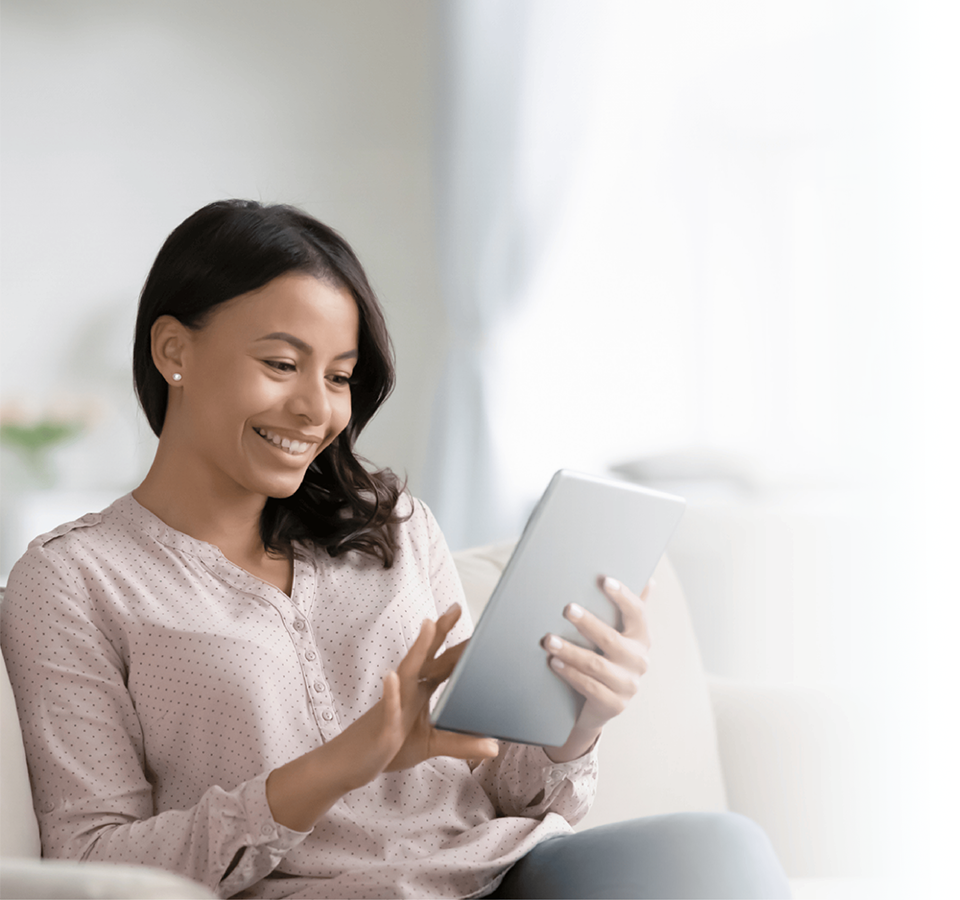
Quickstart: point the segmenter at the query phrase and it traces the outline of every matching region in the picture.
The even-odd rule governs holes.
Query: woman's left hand
[[[572,732],[564,746],[559,748],[544,748],[554,762],[570,761],[588,751],[595,742],[604,724],[621,713],[638,690],[641,678],[648,668],[650,643],[645,609],[653,584],[652,579],[639,596],[613,578],[602,578],[599,584],[606,596],[620,609],[622,626],[619,632],[576,604],[570,604],[564,611],[565,616],[596,649],[587,649],[551,634],[543,638],[542,645],[550,655],[549,663],[554,671],[586,699]]]

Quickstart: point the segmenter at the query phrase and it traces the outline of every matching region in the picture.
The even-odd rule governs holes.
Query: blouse
[[[398,527],[399,547],[393,567],[352,551],[335,557],[297,547],[291,596],[228,561],[216,547],[170,528],[128,494],[109,507],[36,538],[14,568],[2,607],[2,647],[17,702],[45,856],[156,866],[190,877],[223,897],[474,897],[494,891],[509,866],[549,835],[567,833],[586,813],[594,796],[597,772],[595,750],[575,761],[555,765],[541,748],[501,742],[499,757],[477,763],[439,757],[399,772],[386,773],[343,797],[305,834],[273,821],[264,786],[269,772],[336,736],[381,698],[383,674],[398,665],[416,638],[421,622],[460,602],[464,613],[448,638],[451,645],[468,638],[472,627],[453,560],[430,509],[406,496],[401,501],[411,518]]]

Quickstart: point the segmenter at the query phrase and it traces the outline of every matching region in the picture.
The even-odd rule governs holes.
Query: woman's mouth
[[[264,439],[292,456],[298,456],[307,453],[312,447],[316,446],[314,442],[304,442],[287,438],[263,428],[254,428],[255,432]]]

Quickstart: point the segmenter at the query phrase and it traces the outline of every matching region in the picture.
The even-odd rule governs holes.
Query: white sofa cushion
[[[0,818],[0,858],[40,858],[40,840],[37,820],[34,811],[20,726],[12,690],[5,664],[0,662],[0,771],[0,795],[3,805],[3,812]]]
[[[212,900],[216,896],[203,886],[173,873],[152,867],[55,860],[5,860],[0,860],[0,897],[11,898],[54,900],[152,900]]]
[[[726,809],[726,801],[713,716],[699,652],[682,591],[670,564],[664,558],[655,572],[656,585],[648,610],[652,644],[649,672],[642,678],[641,689],[625,713],[607,725],[600,746],[600,784],[595,804],[580,826],[586,828],[634,817],[681,811]],[[511,553],[513,543],[456,552],[454,556],[473,618],[476,622]]]

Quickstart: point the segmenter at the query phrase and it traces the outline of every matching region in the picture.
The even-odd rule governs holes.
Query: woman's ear
[[[189,339],[189,329],[173,316],[165,315],[158,318],[151,327],[151,348],[153,361],[158,370],[170,386],[177,386],[182,384],[185,352]]]

